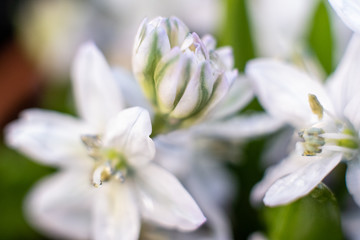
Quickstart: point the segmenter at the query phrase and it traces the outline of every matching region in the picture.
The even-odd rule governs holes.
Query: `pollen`
[[[324,111],[323,107],[318,100],[316,96],[312,94],[308,94],[308,99],[310,107],[313,113],[318,116],[318,118],[320,121],[323,117],[323,111]]]

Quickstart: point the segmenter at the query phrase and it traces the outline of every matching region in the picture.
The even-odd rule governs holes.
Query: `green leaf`
[[[320,239],[335,240],[343,239],[341,227],[339,208],[336,200],[333,194],[325,185],[321,183],[308,195],[290,204],[283,206],[272,208],[264,208],[265,220],[269,239],[284,240],[304,240],[316,240]]]
[[[331,25],[328,12],[324,1],[321,1],[318,6],[312,21],[311,29],[310,29],[308,37],[309,44],[311,48],[317,57],[327,74],[330,74],[333,70],[333,66],[332,62],[333,58],[333,41]]]

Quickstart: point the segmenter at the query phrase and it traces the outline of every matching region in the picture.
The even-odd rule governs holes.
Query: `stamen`
[[[320,128],[309,128],[311,129],[303,130],[298,133],[300,138],[302,138],[303,142],[304,151],[303,154],[305,156],[314,156],[317,154],[322,152],[322,148],[321,147],[325,145],[325,139],[320,135],[324,133],[324,131]]]
[[[82,135],[81,138],[82,141],[86,147],[88,152],[88,155],[94,159],[97,160],[101,158],[101,154],[100,150],[102,145],[102,143],[101,139],[99,135]]]
[[[112,178],[118,180],[122,183],[125,182],[126,176],[129,169],[124,155],[120,153],[115,149],[109,148],[111,149],[104,148],[102,144],[101,137],[97,135],[82,135],[81,139],[87,149],[89,156],[96,160],[96,164],[92,174],[92,184],[96,187],[100,187],[104,181],[108,181]]]
[[[318,117],[320,121],[323,117],[323,111],[324,111],[323,107],[318,100],[316,96],[312,94],[308,94],[308,99],[310,106],[311,109],[314,114],[318,116]]]
[[[108,164],[106,165],[101,165],[95,169],[93,173],[92,180],[93,185],[97,188],[101,186],[103,182],[109,180],[109,179],[111,175],[111,168]]]
[[[121,173],[123,172],[119,170],[115,172],[113,176],[114,176],[114,178],[118,180],[122,183],[124,183],[126,179],[125,176],[125,174]]]

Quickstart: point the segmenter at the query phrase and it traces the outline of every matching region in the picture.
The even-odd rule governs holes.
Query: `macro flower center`
[[[85,146],[87,150],[88,154],[95,162],[93,170],[91,180],[94,187],[100,187],[104,182],[109,181],[113,179],[117,180],[123,183],[124,182],[129,171],[129,167],[123,154],[119,152],[115,149],[109,148],[104,147],[100,135],[82,135],[81,139]]]
[[[352,126],[345,122],[336,119],[327,111],[323,107],[320,103],[315,95],[309,94],[309,102],[312,112],[318,116],[319,122],[316,123],[309,128],[299,131],[298,134],[302,141],[303,149],[303,156],[314,156],[321,153],[324,150],[334,151],[343,153],[343,157],[347,160],[351,160],[358,154],[359,146],[360,146],[359,139],[355,131]],[[329,118],[329,120],[322,120],[325,113]]]

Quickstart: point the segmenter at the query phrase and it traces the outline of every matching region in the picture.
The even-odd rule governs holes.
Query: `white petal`
[[[181,55],[181,50],[177,47],[175,47],[167,54],[161,59],[155,71],[155,80],[157,92],[158,100],[161,110],[166,113],[170,112],[174,108],[175,100],[178,94],[184,90],[186,86],[186,84],[190,77],[191,71],[187,69],[187,65],[191,60],[184,55]]]
[[[132,107],[134,108],[129,108],[122,111],[115,117],[109,121],[104,137],[104,146],[117,148],[116,149],[124,155],[130,165],[137,166],[144,164],[152,160],[155,154],[155,147],[153,142],[149,136],[150,136],[152,130],[151,121],[149,114],[145,109],[138,107]]]
[[[169,171],[176,176],[179,177],[185,176],[189,173],[191,166],[192,150],[191,152],[192,144],[192,135],[187,132],[187,130],[176,130],[178,131],[173,131],[165,135],[157,135],[154,140],[156,147],[156,155],[154,161]]]
[[[360,130],[360,96],[358,95],[356,96],[354,96],[351,100],[346,106],[344,110],[344,115],[351,123],[356,130]]]
[[[346,184],[349,192],[353,197],[356,203],[360,206],[360,184],[359,186],[360,178],[360,160],[358,159],[353,159],[355,160],[348,161],[348,166],[346,174]]]
[[[329,0],[329,1],[336,12],[349,28],[358,33],[360,33],[360,2],[357,0]]]
[[[241,110],[253,99],[254,93],[251,85],[248,79],[244,76],[240,76],[235,79],[227,94],[216,106],[210,113],[212,119],[219,119],[224,118],[236,113]]]
[[[82,45],[78,51],[74,60],[72,75],[74,87],[74,93],[79,113],[83,119],[97,127],[99,130],[103,130],[108,119],[117,114],[120,110],[124,108],[124,101],[122,97],[121,92],[104,57],[94,44],[89,42]]]
[[[256,94],[257,94],[262,105],[272,116],[283,120],[297,127],[302,127],[312,121],[316,121],[317,117],[311,111],[308,100],[308,94],[314,94],[323,106],[326,109],[332,113],[334,112],[332,104],[327,95],[322,85],[317,81],[311,78],[305,73],[293,66],[284,62],[270,59],[257,59],[259,60],[254,60],[247,64],[246,71],[247,76],[253,81]]]
[[[91,211],[93,195],[93,189],[86,174],[86,168],[83,172],[75,171],[69,171],[58,173],[43,179],[31,190],[25,201],[25,211],[28,222],[49,236],[59,239],[67,238],[68,239],[89,239],[91,231]]]
[[[176,118],[181,118],[189,116],[193,112],[200,110],[209,98],[212,91],[214,80],[215,80],[213,76],[211,67],[209,62],[205,61],[198,65],[193,75],[189,81],[183,94],[180,100],[175,108],[170,115]]]
[[[114,77],[121,90],[122,94],[126,100],[126,104],[128,107],[132,107],[137,106],[142,107],[146,109],[150,112],[154,110],[153,109],[150,104],[148,100],[147,100],[142,92],[141,88],[136,80],[132,74],[125,69],[121,68],[117,68],[112,69],[113,71]]]
[[[222,191],[218,192],[214,195],[208,194],[205,189],[212,183],[216,184],[216,178],[212,177],[213,182],[206,182],[196,183],[187,181],[187,186],[200,206],[204,209],[204,213],[207,217],[206,223],[204,227],[190,233],[184,233],[178,232],[175,236],[171,236],[171,239],[184,240],[196,240],[200,239],[207,240],[215,240],[219,239],[224,240],[228,240],[233,239],[231,232],[230,223],[228,217],[225,212],[220,205],[216,202],[216,198],[222,198],[223,202],[227,202],[228,204],[229,199],[223,199],[227,197],[220,194]],[[207,179],[202,179],[203,182]],[[228,186],[224,187],[227,188]]]
[[[151,220],[167,228],[175,228],[182,231],[190,231],[199,227],[205,220],[205,218],[197,205],[193,199],[176,178],[168,172],[153,164],[151,164],[146,167],[138,170],[136,180],[138,192],[138,197],[144,218]]]
[[[94,203],[93,214],[93,238],[97,240],[113,240],[117,239],[126,240],[135,240],[139,238],[140,228],[140,216],[134,195],[130,188],[133,185],[128,182],[125,185],[117,181],[112,181],[105,184],[102,188],[98,189]]]
[[[87,164],[88,160],[86,149],[80,138],[82,134],[90,134],[94,132],[91,129],[87,127],[85,123],[71,116],[54,112],[35,109],[23,111],[20,119],[7,126],[6,131],[6,141],[8,145],[22,152],[35,160],[48,165],[66,167]]]
[[[234,65],[234,60],[233,51],[231,47],[221,47],[223,48],[219,48],[215,51],[217,55],[218,53],[219,58],[224,66],[225,66],[225,70],[229,71],[233,69]]]
[[[160,58],[166,53],[170,51],[170,42],[167,34],[165,29],[159,27],[155,27],[147,25],[146,28],[148,28],[139,46],[135,48],[133,54],[132,62],[133,71],[136,77],[142,76],[143,72],[147,71],[148,66],[153,65],[155,60],[158,61],[159,59],[155,59],[155,54],[159,54]],[[140,81],[147,81],[141,77]]]
[[[306,157],[313,159],[309,163],[295,171],[284,177],[276,181],[269,189],[265,195],[264,200],[265,205],[269,206],[273,206],[285,204],[289,203],[307,194],[319,184],[322,180],[340,161],[343,155],[339,153],[334,153],[327,156],[316,156]]]
[[[360,70],[359,66],[360,58],[360,38],[358,35],[354,35],[349,43],[349,44],[340,64],[338,66],[335,72],[328,81],[328,85],[329,91],[338,112],[342,113],[347,104],[354,96],[358,95],[358,90],[360,87]]]
[[[224,74],[219,75],[214,84],[213,92],[211,94],[210,98],[207,103],[207,104],[204,108],[201,113],[203,117],[207,117],[210,112],[213,111],[214,107],[216,107],[227,94],[233,82],[237,77],[238,72],[236,71],[238,70],[232,70],[234,71],[229,71],[224,73]],[[200,116],[199,121],[201,121],[202,120]]]
[[[211,35],[208,34],[204,36],[201,39],[201,40],[205,46],[208,52],[209,51],[215,50],[216,45],[216,41],[214,37]]]
[[[216,137],[224,139],[232,139],[237,140],[251,137],[255,137],[274,132],[284,125],[282,122],[264,113],[260,113],[247,116],[235,116],[227,120],[211,122],[205,122],[192,128],[193,133],[197,135],[205,136]]]
[[[309,163],[309,161],[313,161],[313,159],[301,157],[301,152],[295,150],[291,155],[284,159],[279,163],[275,165],[268,168],[265,172],[263,179],[253,187],[251,194],[251,202],[255,205],[259,204],[263,199],[267,191],[274,182],[283,177],[301,168],[305,165]]]

